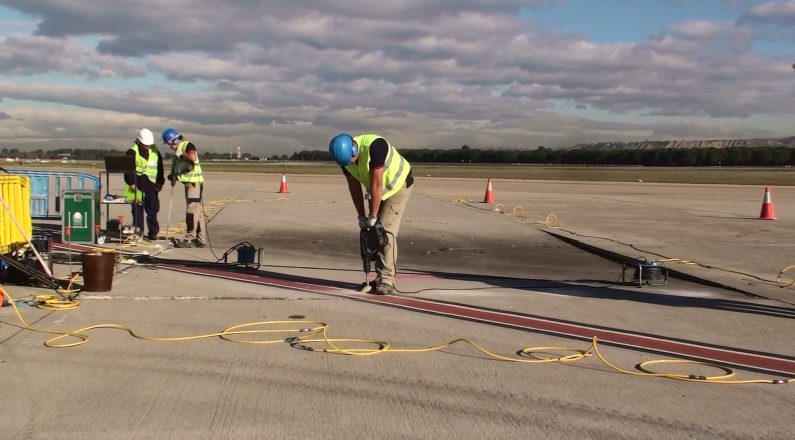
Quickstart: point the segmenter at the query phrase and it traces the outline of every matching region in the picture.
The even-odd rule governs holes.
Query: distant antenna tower
[[[241,156],[241,151],[240,146],[237,146],[237,160],[240,160],[242,155]]]

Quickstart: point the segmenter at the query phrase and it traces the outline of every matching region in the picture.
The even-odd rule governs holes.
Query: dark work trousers
[[[149,239],[156,239],[160,229],[158,219],[158,215],[160,208],[159,196],[156,188],[150,186],[144,194],[144,202],[143,207],[146,214],[147,230]]]
[[[133,227],[136,229],[136,233],[143,235],[144,227],[144,209],[142,201],[132,202],[131,207],[133,222]]]
[[[144,231],[144,214],[146,214],[146,223],[148,235],[147,237],[151,239],[156,239],[160,229],[157,216],[160,208],[159,196],[154,184],[147,182],[139,187],[143,194],[143,203],[132,204],[133,226],[139,230],[142,236]]]

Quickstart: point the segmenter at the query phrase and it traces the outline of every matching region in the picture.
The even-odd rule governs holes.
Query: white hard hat
[[[138,133],[137,139],[141,144],[145,145],[150,146],[154,144],[154,138],[153,133],[149,129],[143,128]]]

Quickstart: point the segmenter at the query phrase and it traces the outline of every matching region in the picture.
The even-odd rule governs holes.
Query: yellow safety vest
[[[388,151],[384,165],[382,201],[386,200],[395,194],[403,187],[411,169],[409,162],[402,157],[394,147],[393,148],[387,141]],[[359,150],[357,162],[349,164],[346,169],[355,179],[369,188],[370,184],[370,146],[377,139],[382,138],[382,136],[374,134],[366,134],[352,138],[357,143]]]
[[[156,183],[158,170],[157,163],[158,165],[159,152],[155,146],[153,145],[149,147],[150,152],[148,159],[144,159],[139,152],[138,144],[133,144],[132,149],[135,153],[135,163],[136,167],[135,172],[136,176],[145,175],[152,183]],[[131,186],[127,185],[125,189],[125,198],[129,201],[137,200],[142,202],[143,198],[143,192],[137,188],[134,192]]]
[[[193,165],[193,169],[187,173],[178,175],[178,180],[184,183],[200,183],[204,181],[202,170],[201,166],[200,166],[197,153],[197,158]],[[180,143],[175,152],[176,155],[175,160],[179,160],[180,157],[186,152],[186,148],[189,142],[190,141],[184,141]]]

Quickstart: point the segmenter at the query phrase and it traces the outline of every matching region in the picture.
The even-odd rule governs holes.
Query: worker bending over
[[[396,242],[400,224],[414,181],[410,165],[383,137],[375,134],[366,134],[354,137],[344,133],[332,138],[329,147],[330,156],[342,167],[354,205],[357,211],[359,227],[383,227],[386,238],[379,249],[376,265],[377,278],[374,286],[370,293],[380,295],[392,294],[395,288],[396,262],[398,251]],[[368,195],[367,207],[361,185],[364,185]]]

